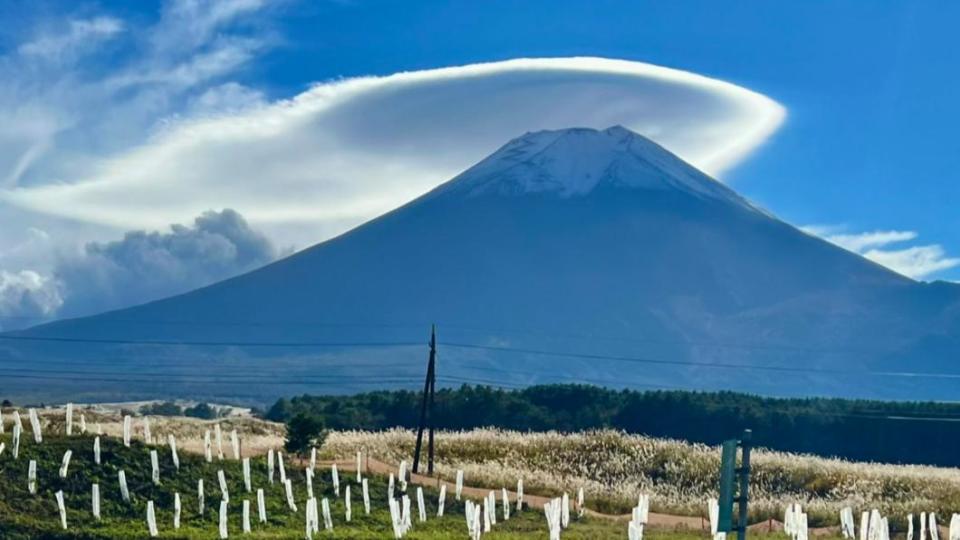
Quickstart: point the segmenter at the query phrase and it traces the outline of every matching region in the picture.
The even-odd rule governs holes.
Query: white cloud
[[[917,279],[925,278],[937,272],[955,267],[960,265],[960,258],[948,257],[941,245],[925,245],[896,250],[887,250],[871,249],[862,254],[867,258],[894,270],[904,275]]]
[[[17,272],[9,272],[0,270],[0,330],[13,327],[22,326],[54,315],[63,303],[59,284],[52,278],[31,270],[25,270]]]
[[[937,273],[960,265],[960,258],[948,256],[942,246],[937,244],[914,246],[896,249],[880,249],[890,245],[916,240],[919,234],[915,231],[881,230],[858,233],[845,233],[843,226],[822,226],[814,225],[801,228],[810,234],[820,237],[836,245],[853,252],[903,275],[915,279],[923,279]]]
[[[59,29],[40,36],[31,41],[20,45],[17,50],[25,56],[56,60],[65,56],[73,56],[80,49],[88,48],[97,42],[111,37],[123,31],[124,27],[123,23],[118,19],[106,16],[102,16],[89,19],[77,19],[68,21],[65,29]]]
[[[531,130],[582,126],[604,128],[617,123],[646,134],[704,170],[718,174],[738,163],[775,131],[786,115],[782,107],[768,98],[732,84],[686,72],[635,62],[597,58],[549,58],[516,60],[333,81],[321,84],[291,99],[226,113],[170,121],[145,144],[104,157],[94,156],[80,173],[55,184],[40,182],[0,193],[0,199],[33,210],[111,226],[154,228],[192,216],[208,208],[235,207],[256,224],[271,228],[302,231],[298,242],[316,242],[395,207],[455,175],[513,137]]]
[[[80,255],[61,259],[54,273],[62,288],[63,304],[57,315],[64,316],[85,315],[149,301],[181,293],[222,280],[259,267],[276,259],[279,253],[271,241],[250,227],[240,214],[229,209],[219,212],[205,212],[194,220],[193,226],[172,225],[169,232],[130,231],[121,240],[88,243]]]

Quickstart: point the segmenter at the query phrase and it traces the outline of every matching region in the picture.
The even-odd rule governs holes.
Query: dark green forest
[[[677,391],[616,391],[588,385],[544,385],[515,390],[468,385],[436,391],[434,421],[437,428],[457,430],[490,426],[523,431],[554,430],[568,432],[597,428],[612,428],[629,432],[713,444],[738,435],[744,427],[752,429],[756,446],[856,460],[960,466],[960,404],[927,402],[891,402],[818,398],[800,399],[777,399],[730,392],[709,393]],[[364,393],[351,396],[303,396],[279,400],[264,414],[269,420],[284,421],[299,413],[317,417],[328,429],[357,429],[376,430],[398,426],[415,428],[419,418],[420,392],[400,390]]]

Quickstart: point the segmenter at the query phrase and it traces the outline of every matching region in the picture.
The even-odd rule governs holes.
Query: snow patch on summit
[[[748,202],[733,191],[650,140],[621,126],[615,126],[602,130],[576,128],[532,132],[512,140],[490,156],[449,182],[445,188],[473,195],[492,192],[506,195],[551,192],[563,197],[585,196],[602,184],[616,187],[655,190],[679,190],[697,197],[719,199],[755,210]]]

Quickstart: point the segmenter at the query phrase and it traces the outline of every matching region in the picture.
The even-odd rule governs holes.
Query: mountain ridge
[[[960,291],[914,281],[806,233],[757,209],[730,189],[686,164],[665,170],[692,175],[688,178],[651,171],[621,152],[626,135],[633,143],[647,139],[615,129],[532,133],[532,137],[555,140],[566,135],[572,146],[554,145],[531,161],[515,139],[472,168],[415,200],[346,233],[247,274],[178,296],[92,317],[54,323],[15,334],[35,337],[124,338],[135,343],[75,347],[39,342],[6,349],[7,355],[69,358],[79,353],[116,359],[123,368],[139,369],[138,358],[193,359],[193,367],[272,368],[304,382],[280,387],[230,387],[231,397],[246,391],[271,399],[283,392],[316,389],[317,370],[341,382],[338,391],[353,391],[374,372],[384,386],[422,379],[423,347],[324,347],[320,343],[424,343],[430,323],[439,323],[445,383],[468,380],[519,384],[580,381],[627,387],[673,387],[740,390],[777,395],[911,396],[915,381],[870,374],[882,370],[958,372],[952,357],[960,348]],[[224,342],[224,347],[138,345],[137,340]],[[651,141],[642,159],[672,163],[677,158]],[[960,397],[959,393],[940,379],[930,379],[929,396]],[[627,160],[613,175],[596,175],[607,168],[603,160]],[[786,386],[780,368],[805,368]],[[242,345],[254,342],[319,344],[314,347]],[[175,390],[211,392],[211,385],[197,384]],[[574,189],[546,181],[558,176]],[[158,384],[151,392],[175,391]]]

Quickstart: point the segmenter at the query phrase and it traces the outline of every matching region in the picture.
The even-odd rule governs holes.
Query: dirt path
[[[685,516],[651,512],[648,515],[648,526],[656,528],[698,530],[709,533],[709,522],[705,517]],[[363,460],[362,468],[364,473],[372,473],[385,476],[398,471],[398,466],[366,456]],[[441,485],[446,485],[448,493],[452,494],[456,486],[454,482],[421,474],[410,473],[410,484],[433,487],[439,489]],[[758,532],[783,531],[783,523],[772,519],[750,525],[747,530]],[[617,515],[601,513],[587,508],[585,514],[593,518],[622,522],[627,523],[631,518],[631,514],[621,514]],[[330,467],[336,462],[338,470],[356,472],[356,460],[337,460],[335,461],[318,461],[318,466]],[[466,485],[462,486],[462,494],[472,499],[483,499],[492,489]],[[525,493],[524,506],[540,509],[552,498]],[[810,528],[810,534],[816,536],[835,535],[839,534],[839,526]],[[508,499],[515,507],[516,491],[507,490]],[[306,465],[307,460],[296,460],[299,464]],[[501,499],[498,491],[497,500]]]

